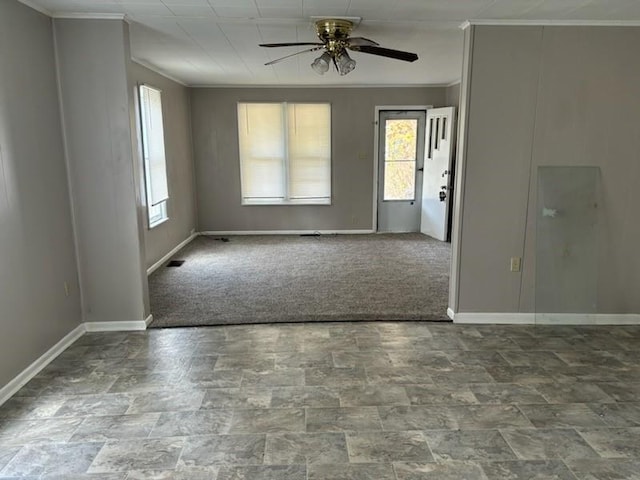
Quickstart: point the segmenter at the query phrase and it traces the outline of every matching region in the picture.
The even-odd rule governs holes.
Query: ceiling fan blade
[[[304,53],[315,51],[324,48],[324,45],[321,46],[312,48],[294,53],[277,59],[269,62],[265,63],[265,65],[272,65],[288,58]]]
[[[350,49],[356,51],[395,59],[409,62],[413,62],[418,59],[418,55],[414,53],[390,49],[377,46],[363,45],[358,46],[349,46]]]
[[[275,43],[263,44],[259,44],[260,47],[278,47],[299,46],[303,46],[310,45],[321,46],[325,45],[323,43],[313,42],[297,42],[295,43]]]
[[[372,40],[362,37],[351,37],[347,40],[347,44],[351,46],[362,46],[364,45],[376,46],[380,45],[376,42]]]

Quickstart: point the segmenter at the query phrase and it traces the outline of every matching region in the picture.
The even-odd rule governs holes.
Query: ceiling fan
[[[332,62],[340,75],[345,75],[351,72],[355,67],[356,61],[349,56],[348,50],[381,56],[414,63],[418,58],[417,54],[413,53],[380,47],[377,42],[363,37],[350,37],[354,25],[353,21],[342,19],[322,19],[314,22],[319,42],[276,43],[262,44],[258,46],[265,47],[312,46],[311,48],[282,57],[264,64],[271,65],[299,54],[321,50],[325,51],[311,63],[312,70],[321,75],[328,71]]]

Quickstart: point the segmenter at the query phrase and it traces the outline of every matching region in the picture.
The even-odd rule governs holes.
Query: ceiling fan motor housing
[[[325,45],[326,50],[333,56],[339,53],[345,49],[346,42],[353,29],[354,23],[348,20],[338,19],[322,19],[315,22],[316,31],[319,38]]]

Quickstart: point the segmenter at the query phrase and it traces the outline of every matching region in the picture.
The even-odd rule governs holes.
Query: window
[[[277,103],[238,103],[238,114],[239,145],[242,195],[242,204],[331,204],[331,109],[329,104]]]
[[[383,200],[415,200],[415,185],[417,154],[418,119],[387,119],[385,125],[384,190]]]
[[[168,192],[162,111],[161,91],[142,84],[139,88],[141,130],[142,136],[142,146],[149,228],[153,227],[168,220],[167,208]]]

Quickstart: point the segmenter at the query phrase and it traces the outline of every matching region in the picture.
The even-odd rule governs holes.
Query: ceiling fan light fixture
[[[322,75],[328,71],[330,66],[331,58],[328,52],[324,52],[322,55],[315,59],[311,65],[312,68],[317,74]]]
[[[355,69],[356,61],[351,58],[346,50],[342,50],[336,57],[336,61],[338,68],[339,74],[342,76],[346,75]]]

